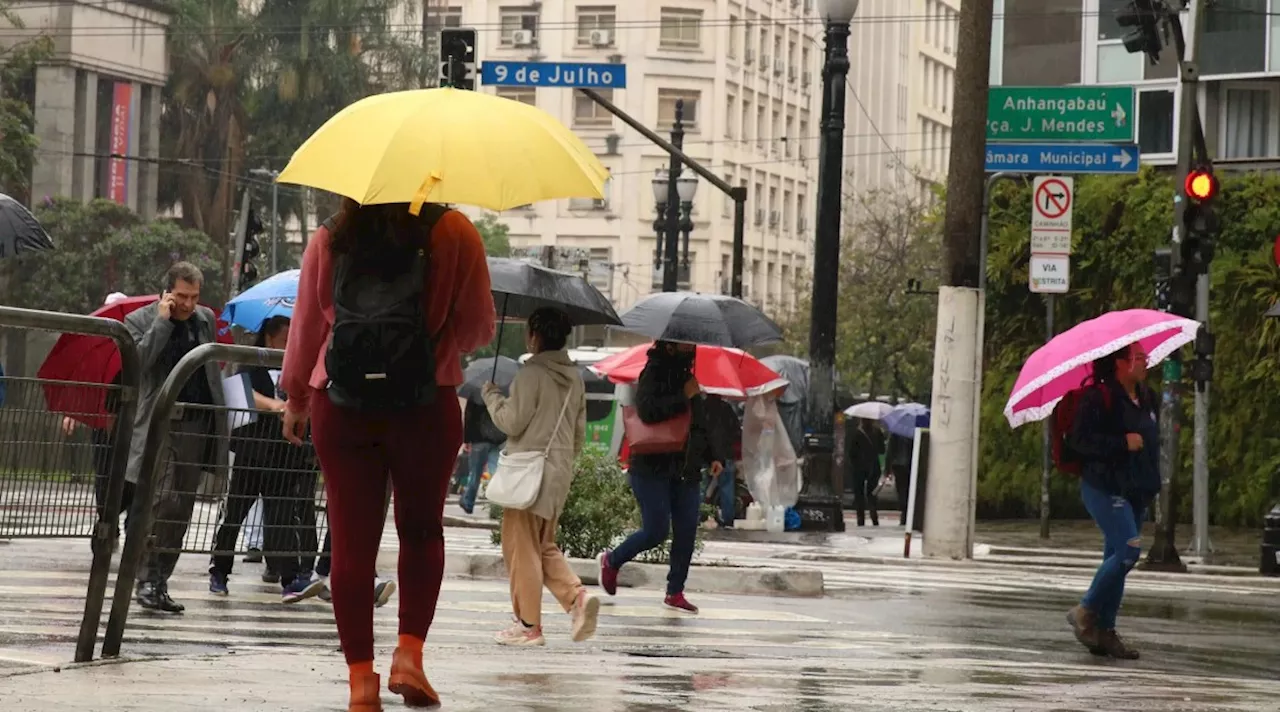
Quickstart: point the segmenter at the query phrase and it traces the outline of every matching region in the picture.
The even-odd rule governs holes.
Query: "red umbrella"
[[[54,382],[43,385],[49,410],[64,414],[92,428],[105,428],[110,426],[112,413],[106,407],[107,389],[67,384],[111,384],[120,372],[121,367],[119,350],[111,338],[79,334],[63,334],[55,344],[37,374],[39,379]],[[158,295],[124,298],[100,308],[91,315],[123,321],[128,314],[156,302]],[[216,326],[218,343],[234,343],[229,325],[219,319]]]
[[[785,389],[790,383],[753,356],[738,349],[718,346],[698,345],[693,373],[705,393],[731,398],[742,399]],[[591,370],[615,383],[631,383],[638,378],[647,361],[647,353],[653,344],[645,344],[611,356],[591,366]]]

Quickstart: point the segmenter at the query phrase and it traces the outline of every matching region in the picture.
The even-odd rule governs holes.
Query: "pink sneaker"
[[[540,626],[527,627],[519,621],[515,621],[510,627],[497,633],[494,638],[499,645],[510,646],[545,646],[545,640]]]
[[[571,638],[573,642],[584,642],[593,636],[597,627],[600,604],[599,599],[591,595],[585,589],[580,591],[571,612],[572,617]]]
[[[664,605],[675,610],[696,614],[700,611],[698,608],[687,600],[682,592],[674,595],[667,595],[664,600]]]
[[[609,556],[612,551],[606,550],[600,554],[598,561],[600,570],[599,575],[599,583],[606,593],[611,596],[616,595],[619,569],[612,567],[609,563]]]

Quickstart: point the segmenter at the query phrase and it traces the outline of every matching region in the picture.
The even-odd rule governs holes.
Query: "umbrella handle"
[[[510,294],[504,294],[502,310],[502,315],[499,321],[499,325],[496,344],[493,371],[491,378],[491,382],[496,383],[496,373],[498,368],[503,329],[505,325],[505,320]]]

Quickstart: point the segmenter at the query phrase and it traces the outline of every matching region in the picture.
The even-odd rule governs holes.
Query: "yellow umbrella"
[[[277,180],[321,189],[354,199],[361,204],[411,203],[410,211],[417,215],[423,202],[461,204],[503,210],[544,200],[564,198],[602,198],[608,171],[576,135],[547,113],[524,103],[472,91],[443,88],[386,93],[361,100],[337,113],[300,146]]]

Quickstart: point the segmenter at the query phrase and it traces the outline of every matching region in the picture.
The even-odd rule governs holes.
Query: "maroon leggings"
[[[400,541],[399,564],[399,633],[425,638],[434,616],[442,580],[445,554],[442,520],[445,498],[462,438],[461,414],[453,387],[441,387],[435,403],[403,413],[373,413],[334,406],[323,391],[315,391],[312,400],[312,434],[325,479],[332,544],[331,592],[342,649],[349,664],[374,660],[373,614],[375,565],[381,537],[388,475],[394,488],[395,522]]]

